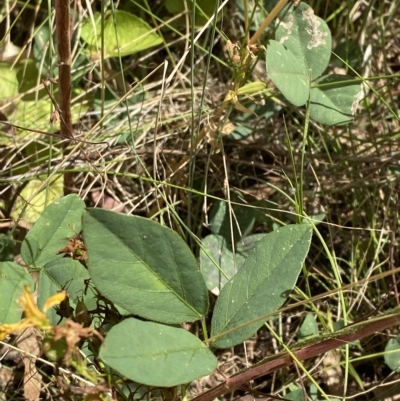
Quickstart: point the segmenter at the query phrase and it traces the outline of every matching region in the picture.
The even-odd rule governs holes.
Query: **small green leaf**
[[[385,350],[384,358],[385,362],[392,371],[400,372],[400,335],[399,335],[394,339],[390,339],[386,345]]]
[[[106,337],[105,341],[100,350],[100,358],[108,365],[129,379],[139,383],[159,387],[171,387],[190,382],[203,376],[211,374],[216,368],[217,360],[210,350],[196,337],[184,329],[171,327],[151,322],[146,322],[130,318],[112,327]]]
[[[20,129],[16,128],[16,135],[11,137],[9,136],[0,136],[0,145],[11,146],[25,146],[28,141],[32,141],[36,138],[44,138],[43,134],[36,132],[29,131],[28,129],[40,130],[52,133],[60,129],[60,122],[54,124],[50,123],[50,118],[53,107],[51,101],[47,96],[36,100],[19,100],[14,102],[14,108],[7,118],[17,125],[22,126],[27,129]],[[91,106],[91,96],[87,95],[83,95],[83,91],[78,88],[73,94],[71,113],[72,122],[76,123]],[[50,148],[42,146],[43,141],[34,143],[36,147],[40,147],[44,150]],[[22,97],[25,98],[30,98],[31,94]],[[45,157],[42,152],[39,157],[43,158]],[[57,92],[53,94],[57,99]],[[47,153],[50,153],[49,149]]]
[[[305,401],[304,391],[303,388],[296,388],[295,390],[291,391],[285,395],[285,398],[289,400],[296,401]]]
[[[253,133],[260,122],[267,121],[281,110],[281,106],[275,101],[268,97],[263,100],[263,104],[259,104],[252,101],[250,104],[244,103],[245,107],[254,112],[254,114],[234,112],[231,119],[235,126],[235,131],[228,136],[229,139],[238,140],[245,138]],[[265,135],[269,134],[266,130]]]
[[[335,67],[344,68],[348,68],[348,66],[355,70],[361,69],[363,58],[363,54],[359,44],[355,41],[349,38],[345,38],[343,37],[336,46],[334,50],[331,58],[331,62]]]
[[[200,252],[200,265],[202,273],[206,281],[207,286],[210,291],[219,296],[220,291],[227,281],[226,277],[221,272],[214,264],[210,257],[217,263],[228,278],[233,277],[243,264],[250,251],[265,234],[257,234],[244,238],[243,240],[236,244],[236,253],[234,254],[228,246],[225,238],[219,235],[214,235],[212,234],[205,237],[202,243],[203,248]]]
[[[47,104],[51,105],[50,104],[50,100],[45,89],[41,89],[40,92],[37,88],[40,86],[41,80],[41,76],[34,60],[32,59],[25,59],[17,64],[17,76],[19,84],[19,93],[24,94],[22,98],[23,101],[33,101],[47,96]],[[32,93],[25,93],[30,92]]]
[[[105,297],[132,313],[153,320],[166,323],[179,323],[197,320],[208,311],[208,291],[193,254],[177,233],[153,221],[141,217],[124,215],[100,209],[89,209],[83,219],[83,234],[89,257],[88,266],[90,275],[96,287]]]
[[[28,128],[31,128],[48,132],[53,132],[57,130],[57,126],[50,123],[49,118],[51,114],[51,104],[48,98],[40,98],[42,99],[27,101],[19,101],[16,103],[16,107],[10,117],[15,124]],[[41,134],[27,130],[23,130],[17,129],[17,134],[14,140],[19,144],[27,143],[27,136],[29,139],[38,138],[42,136]]]
[[[2,88],[0,92],[0,99],[8,99],[18,94],[18,87],[17,70],[10,65],[10,63],[4,62],[0,62],[0,69]]]
[[[60,123],[51,124],[50,121],[51,112],[53,109],[52,101],[47,97],[36,100],[17,101],[15,109],[9,118],[18,125],[29,128],[52,132],[59,130]],[[71,114],[72,122],[75,123],[84,115],[91,106],[91,97],[83,94],[82,90],[78,89],[72,93],[72,101]],[[31,131],[17,129],[17,133],[16,138],[12,141],[19,143],[19,141],[24,140],[23,143],[26,143],[26,135],[31,140],[36,137],[42,138],[44,134],[29,132]],[[57,98],[57,92],[53,95]]]
[[[276,41],[270,39],[266,57],[266,66],[268,75],[281,92],[285,98],[295,106],[301,106],[305,104],[309,98],[310,88],[310,77],[305,64],[303,58],[297,56],[283,45]]]
[[[247,205],[244,205],[243,202],[236,193],[232,192],[231,195],[231,201],[234,202],[231,209],[233,213],[232,220],[230,218],[230,209],[226,201],[219,201],[215,203],[210,214],[210,229],[212,233],[223,236],[227,242],[231,242],[231,231],[233,228],[233,234],[235,241],[239,241],[243,237],[249,234],[254,226],[255,221],[255,217],[257,213],[255,209]]]
[[[85,267],[78,261],[70,258],[62,258],[48,262],[40,272],[38,287],[38,299],[37,303],[39,308],[42,309],[44,302],[51,296],[58,292],[59,290],[64,289],[69,293],[68,301],[74,310],[78,301],[84,301],[88,309],[96,309],[96,296],[91,287],[88,287],[86,283],[90,278],[89,273]],[[56,314],[55,308],[50,312],[51,323],[55,324],[60,320],[60,316]]]
[[[42,268],[39,273],[39,277],[37,285],[39,290],[38,292],[37,305],[41,310],[46,300],[50,297],[54,295],[60,290],[60,286],[54,281],[45,273]],[[52,325],[55,325],[59,323],[61,319],[61,317],[57,315],[55,308],[52,308],[46,312],[46,315]]]
[[[324,72],[328,65],[331,56],[332,40],[330,30],[327,24],[322,19],[315,15],[313,10],[307,3],[301,2],[297,7],[292,3],[281,11],[280,16],[282,18],[277,28],[275,38],[295,55],[298,60],[302,60],[306,67],[312,80],[316,79]]]
[[[213,234],[206,236],[202,242],[202,248],[200,251],[200,267],[208,289],[215,294],[219,295],[220,291],[227,281],[226,277],[230,278],[237,272],[239,265],[236,261],[233,253],[228,248],[225,238],[219,235]],[[210,257],[218,264],[221,270],[218,269],[210,258]],[[227,277],[224,276],[223,271]]]
[[[311,103],[310,108],[310,115],[316,122],[328,125],[337,125],[346,124],[351,122],[358,106],[359,102],[363,96],[362,85],[349,76],[332,74],[320,78],[315,82],[316,86],[311,89],[310,98]]]
[[[38,220],[26,236],[21,247],[21,255],[25,263],[31,267],[40,268],[49,262],[55,259],[62,258],[62,254],[57,255],[57,252],[65,247],[69,239],[77,235],[81,230],[81,218],[85,205],[83,201],[76,195],[69,195],[48,205]]]
[[[138,17],[125,11],[115,10],[116,11],[106,13],[104,23],[105,57],[115,57],[131,55],[138,52],[148,49],[162,43],[162,38],[144,21]],[[81,31],[81,38],[88,44],[88,48],[91,53],[100,59],[101,53],[101,14],[97,12],[93,14],[93,19],[88,19],[83,23]]]
[[[34,281],[26,270],[19,265],[13,262],[0,262],[0,324],[10,324],[18,322],[21,318],[22,314],[22,310],[18,304],[18,301],[23,291],[25,285],[28,285],[32,293],[34,290]]]
[[[50,262],[45,265],[43,270],[51,279],[58,286],[57,290],[66,289],[68,293],[70,301],[75,304],[78,300],[85,299],[88,291],[92,294],[91,290],[87,288],[85,281],[91,279],[88,270],[78,261],[67,257],[59,259]],[[91,309],[95,307],[95,303],[90,306]]]
[[[309,392],[311,400],[313,401],[317,401],[318,399],[318,390],[316,386],[312,383],[311,383],[309,388]]]
[[[312,313],[307,313],[307,314],[297,334],[297,335],[300,340],[315,335],[317,335],[319,332],[318,326],[314,316]]]
[[[61,197],[63,193],[63,175],[56,175],[48,186],[44,186],[40,192],[37,192],[43,185],[42,177],[30,180],[28,184],[22,190],[13,207],[13,210],[11,216],[18,219],[22,214],[23,219],[32,224],[34,224],[41,216],[45,208],[46,202],[50,203]],[[25,203],[29,201],[28,205]]]
[[[218,336],[214,341],[214,345],[219,348],[227,348],[240,343],[254,334],[263,323],[262,320],[254,323],[248,323],[276,311],[285,301],[296,282],[309,249],[312,232],[312,227],[306,224],[286,226],[264,236],[257,244],[250,253],[244,264],[238,272],[223,288],[215,306],[212,322],[211,336]],[[223,334],[229,329],[229,333]]]
[[[57,51],[57,44],[56,33],[54,29],[51,33],[51,28],[47,23],[38,27],[35,34],[33,44],[33,57],[36,63],[36,65],[40,66],[41,72],[43,75],[58,76],[58,72]]]

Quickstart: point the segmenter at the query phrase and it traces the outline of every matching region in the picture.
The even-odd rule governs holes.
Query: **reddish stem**
[[[56,29],[58,50],[59,84],[58,100],[60,112],[60,133],[62,138],[73,138],[72,128],[71,105],[71,49],[70,26],[70,18],[69,14],[70,8],[70,4],[69,0],[55,0],[56,25]],[[72,173],[66,173],[64,176],[64,195],[72,191],[74,183]],[[70,142],[65,140],[64,145],[64,151],[69,146]]]
[[[299,361],[308,359],[342,346],[345,344],[358,340],[393,326],[400,323],[400,312],[393,315],[369,321],[364,323],[346,327],[336,333],[333,334],[334,338],[330,338],[308,345],[303,346],[302,348],[293,350],[292,353]],[[283,368],[289,366],[294,363],[293,358],[286,352],[273,356],[258,364],[229,378],[223,383],[194,398],[192,401],[211,401],[222,395],[230,392],[255,379]]]

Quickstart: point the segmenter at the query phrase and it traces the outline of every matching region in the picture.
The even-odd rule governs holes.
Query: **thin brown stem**
[[[69,0],[55,0],[56,24],[56,29],[58,50],[59,84],[58,101],[60,112],[60,133],[62,137],[73,139],[72,128],[71,105],[71,49],[70,26],[70,20],[69,11],[70,7]],[[72,192],[74,186],[73,173],[65,173],[64,178],[64,195]],[[70,143],[67,140],[63,146],[65,152]]]

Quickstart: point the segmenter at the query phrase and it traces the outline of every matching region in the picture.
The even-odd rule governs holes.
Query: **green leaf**
[[[34,290],[34,281],[26,270],[19,265],[13,262],[0,262],[0,269],[0,324],[10,324],[18,322],[21,319],[22,311],[18,304],[18,301],[24,289],[24,285],[28,285],[32,293]]]
[[[236,273],[243,264],[249,252],[265,234],[256,234],[245,238],[236,245],[236,253],[234,254],[228,246],[225,238],[219,235],[214,235],[212,234],[205,237],[202,243],[203,248],[200,252],[200,264],[201,270],[206,282],[208,289],[215,294],[219,295],[220,291],[227,281],[225,277],[212,261],[210,257],[219,265],[221,269],[229,279]]]
[[[285,395],[285,398],[289,400],[296,401],[305,401],[304,392],[303,388],[296,388],[296,389],[292,391]],[[331,401],[331,398],[330,399]]]
[[[254,111],[255,115],[253,114],[239,112],[235,110],[232,116],[231,121],[235,124],[235,129],[228,137],[229,139],[238,140],[242,139],[252,134],[255,130],[258,125],[261,121],[267,121],[281,110],[281,106],[274,101],[270,98],[265,98],[262,105],[258,104],[253,101],[249,104],[245,103],[243,105],[250,110]],[[265,133],[267,136],[268,132]]]
[[[311,336],[316,335],[320,332],[319,331],[317,323],[313,314],[308,312],[297,334],[298,339],[304,339]]]
[[[275,38],[296,56],[297,60],[303,62],[308,70],[312,80],[316,79],[324,72],[327,67],[331,57],[332,41],[330,30],[325,21],[315,15],[313,9],[307,4],[302,2],[297,6],[291,4],[283,9],[280,14],[281,20],[276,31]]]
[[[0,62],[0,69],[2,88],[0,92],[0,100],[10,98],[18,94],[18,87],[17,70],[11,67],[10,63],[4,62]]]
[[[306,224],[286,226],[264,236],[257,244],[250,253],[244,264],[238,272],[223,288],[215,306],[212,322],[211,337],[218,336],[214,341],[214,345],[219,348],[227,348],[240,343],[254,334],[263,323],[262,320],[250,323],[253,319],[259,319],[268,314],[272,313],[282,306],[295,284],[309,249],[312,233],[311,226]],[[229,329],[229,333],[223,334]]]
[[[20,101],[16,103],[16,108],[10,116],[10,119],[18,125],[28,128],[37,129],[49,132],[54,132],[59,130],[60,122],[53,124],[50,123],[50,118],[53,107],[51,100],[47,97],[36,100],[32,100]],[[87,95],[84,95],[82,90],[75,90],[72,94],[71,118],[73,123],[78,122],[81,117],[86,113],[91,106],[91,97]],[[23,143],[27,143],[25,137],[29,136],[30,139],[38,137],[43,138],[43,134],[17,129],[17,134],[15,140],[18,144],[21,139],[25,139]],[[57,92],[53,95],[57,98]]]
[[[31,267],[40,268],[49,262],[55,259],[62,258],[62,255],[57,255],[57,252],[65,247],[69,239],[77,235],[81,230],[81,218],[85,205],[83,201],[76,195],[69,195],[48,205],[38,220],[26,236],[21,247],[21,255],[25,263]]]
[[[311,383],[309,388],[309,392],[311,400],[313,401],[317,401],[318,399],[318,390],[316,386],[312,383]]]
[[[52,33],[47,23],[43,25],[38,27],[35,34],[33,44],[33,57],[36,61],[36,65],[40,66],[43,75],[58,76],[58,70],[56,34],[54,29]]]
[[[285,98],[295,106],[301,106],[305,104],[309,98],[310,86],[310,77],[305,64],[302,58],[297,56],[283,45],[276,41],[270,39],[266,57],[266,66],[268,75],[281,92]]]
[[[92,289],[85,284],[90,278],[89,273],[85,267],[78,261],[70,258],[61,258],[48,263],[41,269],[38,287],[38,305],[41,310],[45,301],[60,290],[65,289],[68,293],[70,306],[75,309],[76,305],[79,301],[84,301],[87,309],[96,309],[96,296]],[[56,314],[55,309],[51,311],[51,323],[55,324],[60,320],[60,316]]]
[[[257,213],[255,209],[247,205],[243,205],[243,201],[235,192],[231,193],[232,209],[233,214],[232,219],[232,226],[231,228],[230,210],[226,201],[220,201],[216,202],[210,214],[210,229],[212,233],[223,236],[227,242],[231,242],[231,231],[233,228],[234,240],[238,241],[250,233],[254,226]]]
[[[86,303],[90,299],[94,299],[95,295],[92,289],[88,287],[86,283],[90,278],[89,272],[79,261],[69,258],[64,258],[60,259],[54,260],[45,265],[43,271],[59,286],[58,290],[62,289],[66,289],[69,295],[69,299],[74,305],[80,300],[85,300]],[[89,309],[94,309],[96,305],[95,301],[90,301]]]
[[[344,68],[348,68],[348,66],[355,70],[362,68],[363,54],[359,44],[355,41],[349,38],[345,38],[343,37],[336,46],[334,50],[331,58],[331,62],[335,67]]]
[[[50,203],[61,197],[63,193],[63,175],[56,175],[48,186],[44,186],[40,192],[36,192],[44,185],[41,177],[30,180],[21,192],[14,205],[11,213],[11,217],[18,218],[22,215],[23,219],[29,223],[33,224],[40,218],[45,208],[46,202]],[[29,202],[27,206],[27,201]]]
[[[49,98],[42,98],[37,100],[23,101],[16,102],[16,107],[10,117],[15,124],[28,128],[31,128],[48,132],[53,132],[57,130],[57,126],[51,124],[49,118],[51,114],[52,107]],[[27,143],[26,137],[35,138],[43,137],[43,135],[26,130],[21,130],[17,129],[17,134],[15,139],[18,144]]]
[[[386,345],[385,350],[384,358],[385,362],[392,371],[400,372],[400,335],[399,335],[394,339],[390,339]]]
[[[141,217],[124,215],[100,209],[89,209],[83,219],[83,234],[89,257],[88,265],[90,275],[96,287],[105,297],[132,313],[153,320],[166,323],[178,323],[197,320],[208,311],[208,294],[206,286],[193,255],[182,239],[173,231],[155,222]]]
[[[40,130],[52,133],[60,129],[60,122],[54,124],[50,123],[50,118],[53,107],[51,101],[48,97],[44,97],[37,100],[19,100],[14,102],[14,108],[11,114],[8,115],[8,119],[17,125],[22,126],[27,129],[16,129],[17,134],[12,137],[4,137],[0,136],[0,145],[11,146],[26,146],[27,140],[31,141],[36,138],[46,138],[43,134],[36,132],[29,131],[28,129]],[[76,123],[87,111],[91,106],[92,99],[90,95],[83,95],[83,90],[74,90],[73,95],[71,114],[72,122]],[[31,94],[25,96],[22,98],[31,98]],[[53,94],[57,99],[57,92]],[[35,146],[41,146],[37,142]],[[39,156],[43,157],[43,153]]]
[[[202,248],[200,251],[200,267],[208,289],[216,295],[219,295],[220,291],[227,281],[227,278],[223,275],[222,270],[228,278],[232,277],[237,271],[240,265],[236,263],[235,256],[228,248],[225,238],[223,236],[210,234],[210,235],[206,236],[202,242]],[[220,270],[216,267],[214,263],[210,258],[210,257],[219,265]]]
[[[138,52],[148,49],[162,43],[162,38],[144,21],[138,17],[125,11],[115,10],[116,11],[106,13],[104,24],[104,36],[105,44],[104,53],[105,57],[115,57],[131,55]],[[81,38],[88,44],[88,48],[93,57],[101,58],[101,14],[97,12],[93,14],[93,19],[88,19],[83,23],[81,31]]]
[[[151,322],[146,322],[131,318],[112,327],[106,337],[105,341],[100,350],[100,358],[108,365],[129,379],[139,383],[159,387],[171,387],[190,382],[203,376],[211,374],[216,368],[217,360],[210,350],[196,337],[184,329],[171,327]]]
[[[362,85],[349,76],[332,74],[320,78],[315,82],[316,86],[311,89],[310,98],[311,103],[310,108],[310,115],[316,122],[328,125],[337,125],[346,124],[351,122],[358,106],[359,102],[363,96]]]
[[[60,286],[45,273],[42,268],[39,273],[39,277],[37,285],[38,287],[38,292],[37,303],[38,307],[42,310],[42,308],[45,302],[49,297],[54,295],[60,290]],[[45,313],[50,322],[50,324],[55,325],[59,323],[61,319],[61,317],[57,315],[55,308],[52,308]]]
[[[17,64],[17,76],[19,84],[19,93],[25,94],[22,98],[23,101],[34,101],[41,98],[46,97],[47,104],[50,105],[50,100],[45,89],[37,90],[41,83],[41,76],[34,60],[32,59],[25,59]],[[29,91],[32,93],[25,93]]]

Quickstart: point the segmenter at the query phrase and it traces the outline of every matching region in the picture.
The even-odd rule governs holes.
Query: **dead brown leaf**
[[[29,327],[23,330],[22,330],[17,339],[17,345],[20,350],[23,351],[22,358],[25,368],[24,375],[24,396],[26,400],[33,401],[39,400],[42,384],[42,377],[36,368],[36,358],[40,353],[40,346],[36,335],[36,331],[34,327]]]
[[[340,354],[332,350],[327,352],[323,360],[324,369],[325,383],[328,387],[330,394],[340,396],[338,395],[343,394],[343,384],[344,382],[342,369],[340,363]]]
[[[15,373],[14,371],[1,367],[0,368],[0,401],[7,401],[7,392],[4,390],[11,387],[14,379]]]

